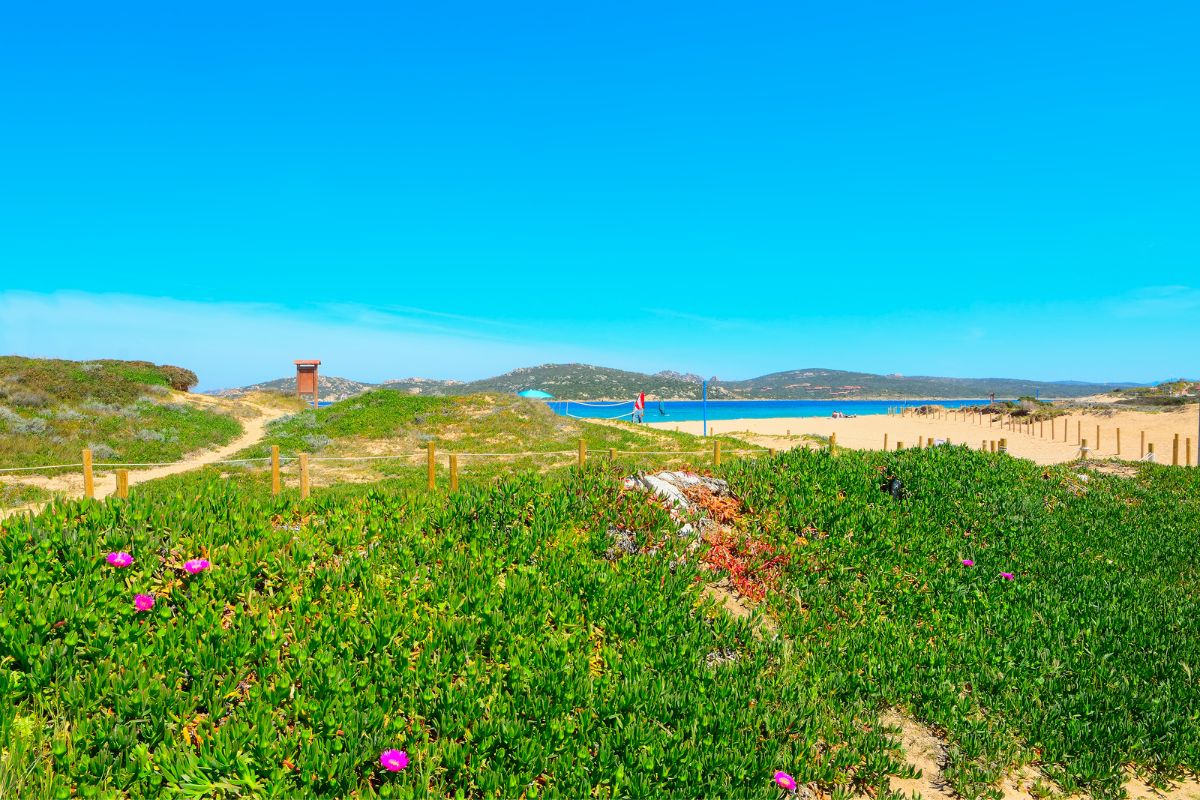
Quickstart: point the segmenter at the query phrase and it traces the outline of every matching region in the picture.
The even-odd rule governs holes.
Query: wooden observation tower
[[[318,366],[322,363],[318,360],[296,360],[296,391],[298,398],[310,394],[312,398],[312,405],[314,409],[318,407]]]

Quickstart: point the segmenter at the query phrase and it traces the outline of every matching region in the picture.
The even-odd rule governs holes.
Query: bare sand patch
[[[1080,457],[1080,440],[1087,439],[1090,458],[1141,459],[1153,444],[1157,463],[1171,464],[1175,437],[1179,436],[1179,464],[1185,464],[1190,439],[1190,463],[1195,466],[1200,438],[1196,407],[1160,412],[1119,411],[1115,413],[1076,413],[1056,420],[1011,430],[992,417],[965,413],[928,416],[914,415],[901,416],[873,415],[844,419],[826,417],[722,420],[709,424],[722,434],[736,436],[763,446],[784,449],[811,444],[803,436],[828,437],[835,433],[839,447],[882,450],[886,436],[888,450],[895,450],[900,442],[908,449],[936,439],[977,448],[1005,437],[1010,454],[1044,464],[1063,463]],[[699,435],[703,427],[699,420],[673,423],[647,423],[648,427],[669,428]]]

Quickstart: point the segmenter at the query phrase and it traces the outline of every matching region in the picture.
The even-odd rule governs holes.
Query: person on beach
[[[639,423],[644,421],[645,405],[645,396],[643,391],[635,401],[633,413],[633,422]]]

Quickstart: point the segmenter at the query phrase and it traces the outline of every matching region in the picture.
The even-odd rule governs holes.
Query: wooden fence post
[[[1144,458],[1146,454],[1146,434],[1144,430],[1142,430],[1140,436],[1140,445],[1139,458]]]
[[[1081,439],[1079,449],[1079,458],[1082,459],[1087,458],[1088,444],[1086,439]]]
[[[82,462],[84,481],[84,493],[87,498],[94,499],[94,479],[92,463],[93,463],[92,452],[90,448],[85,448],[82,452]]]
[[[1152,441],[1146,445],[1144,458],[1154,462],[1154,445]]]
[[[776,454],[776,449],[774,448],[768,448],[768,456],[773,458]]]
[[[1185,465],[1190,467],[1192,459],[1191,458],[1192,449],[1191,448],[1191,439],[1189,436],[1185,441],[1185,452],[1186,454]]]
[[[1054,418],[1051,418],[1051,437],[1050,435],[1051,440],[1055,440],[1055,422]]]
[[[458,489],[458,469],[457,454],[450,454],[449,457],[450,483],[450,491],[455,493]]]
[[[616,462],[616,456],[617,452],[615,448],[609,448],[609,458],[610,462]]]
[[[836,432],[831,432],[829,443],[831,455],[836,451],[837,441]]]
[[[1179,466],[1180,437],[1177,433],[1174,436],[1173,442],[1172,465]]]
[[[1044,419],[1039,422],[1039,438],[1045,438]]]
[[[1008,449],[1007,438],[1002,437],[999,441],[999,448],[1000,452],[1006,453]]]
[[[990,452],[995,453],[997,449],[997,445],[996,440],[990,440]]]
[[[1119,456],[1121,452],[1121,436],[1120,429],[1119,426],[1116,430],[1116,454]]]
[[[888,433],[884,433],[883,444],[883,450],[886,452],[888,449]]]
[[[897,441],[896,446],[896,448],[897,452],[898,452],[904,449],[904,442],[902,441]]]
[[[1081,430],[1081,421],[1077,421],[1077,444],[1082,441]]]
[[[1100,426],[1098,423],[1096,427],[1095,448],[1098,452],[1101,447],[1101,435]]]
[[[720,466],[721,462],[721,444],[719,440],[714,440],[714,462],[716,466]]]
[[[128,480],[129,474],[127,469],[118,469],[116,472],[116,494],[118,498],[124,499],[128,499],[128,489],[129,485]]]
[[[584,439],[580,438],[578,441],[578,466],[581,468],[585,467],[587,455],[587,446]]]
[[[436,485],[436,472],[435,445],[433,441],[427,442],[427,488],[431,490],[435,489]]]
[[[281,491],[280,458],[279,447],[276,445],[272,445],[271,450],[272,489],[272,495],[279,495]]]
[[[307,499],[309,496],[309,487],[308,455],[306,452],[299,454],[300,484],[300,495],[301,499]]]
[[[918,437],[918,441],[917,448],[920,449],[924,447],[924,439],[923,435],[919,435]]]

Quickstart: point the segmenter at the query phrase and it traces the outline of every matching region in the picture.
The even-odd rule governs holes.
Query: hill
[[[380,384],[381,387],[396,390],[410,394],[425,395],[443,395],[457,392],[464,385],[462,381],[433,379],[418,377],[410,377],[408,378],[387,380]]]
[[[924,376],[884,375],[817,368],[811,368],[774,373],[748,380],[724,382],[724,386],[745,398],[760,399],[799,399],[862,398],[931,399],[982,398],[994,393],[1002,399],[1039,395],[1044,398],[1060,398],[1077,397],[1110,391],[1126,384],[1103,384],[1079,382],[1049,382],[1002,378],[957,378]]]
[[[196,376],[187,369],[141,361],[104,360],[83,362],[6,356],[0,358],[0,468],[24,467],[79,462],[82,448],[91,448],[96,461],[156,462],[174,460],[192,450],[229,441],[242,430],[235,419],[203,407],[184,392],[196,383]]]
[[[994,393],[1001,398],[1014,398],[1027,395],[1060,398],[1078,397],[1108,392],[1131,384],[1102,384],[1070,381],[1052,382],[998,378],[955,378],[920,376],[884,375],[816,368],[779,372],[745,380],[709,380],[709,399],[867,399],[871,398],[924,399],[980,398]],[[526,389],[545,390],[560,399],[584,401],[626,400],[642,392],[655,399],[701,399],[701,378],[697,375],[666,371],[649,374],[578,363],[522,367],[501,375],[468,382],[422,378],[408,378],[373,384],[327,376],[320,377],[322,399],[342,400],[381,386],[419,396],[446,396],[485,393],[513,394]],[[254,390],[294,392],[294,378],[286,378],[241,388],[226,390],[217,393],[236,396]]]
[[[368,383],[335,376],[318,375],[319,400],[332,402],[346,399],[376,388],[376,384]],[[219,390],[212,393],[218,396],[239,397],[256,392],[270,392],[294,395],[296,390],[296,378],[292,376],[259,383],[248,386]]]
[[[520,398],[510,393],[461,395],[440,397],[414,396],[386,389],[378,389],[316,410],[308,409],[270,424],[262,442],[238,454],[239,458],[260,458],[269,454],[272,446],[278,446],[285,459],[302,452],[314,454],[313,485],[377,480],[382,476],[402,478],[407,484],[420,485],[425,481],[425,448],[431,441],[439,454],[464,454],[459,468],[465,476],[494,477],[522,469],[541,471],[574,463],[581,438],[594,457],[608,458],[610,448],[619,451],[618,460],[631,464],[631,452],[652,452],[638,461],[639,466],[679,465],[708,458],[714,440],[627,423],[600,424],[556,415],[542,402]],[[250,467],[230,474],[266,486],[259,469]],[[729,450],[746,447],[745,443],[728,437],[718,437]],[[475,458],[472,453],[521,455]],[[342,460],[370,456],[370,461]]]
[[[642,391],[657,398],[674,399],[699,399],[701,395],[701,384],[687,376],[669,373],[648,374],[584,364],[572,363],[568,364],[549,364],[516,369],[499,376],[467,383],[455,389],[455,393],[498,392],[513,393],[526,389],[537,389],[551,393],[558,398],[576,400],[630,399]],[[736,395],[723,386],[710,386],[710,397],[717,399],[734,399]]]

